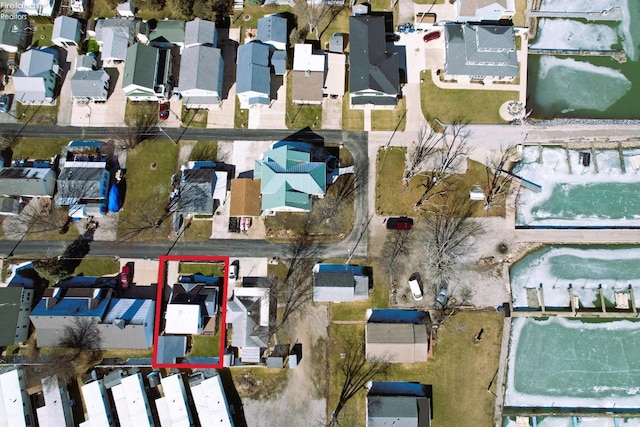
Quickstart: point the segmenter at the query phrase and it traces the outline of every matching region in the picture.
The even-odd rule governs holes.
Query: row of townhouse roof
[[[123,427],[186,426],[194,425],[228,427],[233,427],[232,409],[228,402],[221,378],[215,370],[195,371],[187,376],[179,372],[164,376],[158,371],[153,371],[145,375],[136,368],[123,369],[118,368],[102,376],[94,370],[80,387],[82,402],[75,402],[70,398],[69,387],[76,387],[55,376],[43,378],[36,382],[34,378],[27,378],[27,374],[33,376],[36,371],[29,372],[18,366],[0,369],[0,424],[15,427],[69,427],[76,425],[83,427],[110,427],[116,425]],[[74,419],[73,405],[84,405],[84,420]]]

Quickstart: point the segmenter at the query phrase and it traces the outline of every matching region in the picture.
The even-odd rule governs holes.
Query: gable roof
[[[326,190],[326,164],[322,162],[311,162],[310,147],[306,150],[299,144],[293,145],[283,140],[282,144],[264,153],[263,159],[255,162],[254,179],[261,179],[262,209],[269,210],[284,207],[289,207],[306,210],[310,210],[311,204],[310,195],[324,195]]]
[[[249,347],[267,347],[268,343],[269,315],[269,293],[267,288],[235,288],[233,299],[227,303],[227,313],[226,322],[232,324],[232,330],[231,345],[242,348]]]
[[[72,96],[77,97],[83,97],[94,98],[107,97],[108,89],[104,86],[111,80],[109,75],[103,68],[98,70],[84,70],[76,71],[71,78],[71,88]]]
[[[58,16],[54,21],[53,29],[51,39],[54,40],[61,38],[67,40],[80,41],[80,22],[76,19],[71,17],[65,16]]]
[[[220,93],[221,74],[223,71],[223,61],[220,49],[202,45],[185,48],[182,53],[180,65],[180,89],[182,92],[194,89],[198,89]]]
[[[215,47],[217,35],[215,23],[207,20],[203,20],[197,17],[196,19],[186,22],[185,27],[184,42],[185,46],[198,45],[210,45]]]
[[[516,77],[518,73],[517,55],[515,48],[515,35],[513,27],[488,25],[448,24],[444,26],[446,58],[445,63],[445,72],[449,75],[472,75],[509,77]]]
[[[431,386],[416,383],[402,382],[372,382],[367,397],[367,427],[386,427],[390,426],[405,427],[428,427],[432,418],[431,403]]]
[[[60,201],[64,201],[67,199],[106,199],[110,174],[107,170],[101,168],[63,167],[58,178],[58,192],[56,198]]]
[[[127,48],[129,47],[130,39],[120,31],[116,28],[105,28],[103,32],[103,45],[101,51],[101,56],[103,60],[107,60],[111,59],[116,60],[125,60],[127,53]]]
[[[113,32],[125,38],[129,41],[132,41],[134,33],[137,20],[122,18],[102,18],[95,21],[95,39],[99,42],[103,42],[104,36],[104,32],[107,28],[111,28]]]
[[[0,306],[3,308],[0,311],[0,324],[3,326],[0,329],[0,346],[5,346],[14,344],[16,337],[16,328],[21,305],[22,294],[23,288],[19,287],[0,287]]]
[[[261,180],[254,180],[250,178],[240,178],[231,180],[231,182],[230,216],[240,217],[243,216],[260,216],[260,192]]]
[[[283,43],[286,45],[288,41],[287,26],[287,19],[276,14],[262,17],[258,20],[257,39],[265,43],[274,42]]]
[[[216,190],[223,186],[226,193],[227,172],[223,171],[216,171],[212,169],[187,169],[183,171],[182,179],[179,191],[179,196],[176,200],[176,211],[188,214],[199,214],[212,215],[215,207],[214,198],[220,203],[225,200],[223,195],[215,194]]]
[[[27,19],[19,19],[11,18],[11,14],[5,19],[0,19],[0,44],[4,45],[24,48],[24,45],[26,41],[26,28],[29,22]]]
[[[149,38],[151,42],[164,41],[175,44],[183,44],[185,39],[185,21],[176,19],[166,19],[157,22],[156,28],[151,32]]]
[[[349,20],[350,30],[350,92],[352,93],[364,90],[374,90],[391,95],[399,95],[400,91],[399,78],[399,62],[397,53],[386,53],[385,28],[384,16],[360,15],[362,16],[350,16]]]
[[[239,46],[237,52],[236,93],[251,92],[256,92],[268,95],[270,94],[270,77],[271,71],[269,65],[269,47],[261,43],[253,42]]]
[[[29,168],[5,167],[0,169],[0,195],[11,196],[52,196],[55,188],[55,173],[52,169],[44,168]]]
[[[157,61],[158,53],[158,48],[138,43],[131,45],[127,50],[125,62],[124,73],[122,81],[122,87],[125,88],[130,85],[135,85],[151,89],[153,89],[155,81],[155,65]]]
[[[40,49],[30,49],[23,53],[20,57],[19,69],[14,74],[14,76],[23,77],[37,77],[51,75],[56,58],[56,57],[52,51]]]

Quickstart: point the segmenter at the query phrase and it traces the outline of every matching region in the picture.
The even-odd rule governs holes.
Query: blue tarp
[[[118,184],[113,184],[110,190],[108,200],[108,210],[111,212],[118,212],[121,206],[120,193],[119,189]]]

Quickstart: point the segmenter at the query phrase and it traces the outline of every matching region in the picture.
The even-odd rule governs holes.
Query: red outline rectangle
[[[225,256],[159,256],[159,262],[158,281],[154,333],[154,340],[152,362],[153,368],[185,368],[189,369],[200,368],[211,368],[218,369],[223,367],[224,355],[224,350],[226,339],[226,324],[227,296],[229,257]],[[189,363],[173,364],[164,364],[156,363],[158,347],[158,338],[160,334],[160,327],[162,312],[162,296],[164,288],[164,276],[165,264],[169,261],[206,261],[210,262],[215,261],[220,262],[224,262],[224,271],[222,295],[222,302],[220,306],[220,314],[221,318],[220,327],[222,328],[220,336],[220,349],[219,356],[220,360],[218,364],[193,364]]]

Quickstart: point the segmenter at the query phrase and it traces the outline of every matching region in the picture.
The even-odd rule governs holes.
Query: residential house
[[[108,96],[110,81],[110,75],[103,69],[94,69],[97,64],[95,57],[87,55],[82,55],[77,57],[76,66],[76,70],[70,81],[72,98],[77,101],[90,102],[103,102],[107,100]]]
[[[494,22],[511,19],[516,14],[515,4],[515,0],[458,0],[456,3],[457,22]]]
[[[127,49],[135,42],[136,28],[136,24],[140,22],[132,19],[114,18],[107,19],[101,18],[95,21],[95,28],[93,32],[96,41],[101,48],[101,56],[104,66],[112,66],[126,59]],[[87,30],[88,35],[91,35],[91,31]]]
[[[260,190],[261,180],[254,180],[250,178],[239,178],[231,180],[230,213],[230,217],[255,217],[259,216],[261,211]]]
[[[370,105],[375,108],[394,108],[400,95],[399,72],[399,61],[397,52],[388,52],[386,48],[385,17],[374,15],[349,16],[350,35],[349,78],[350,108],[362,108],[366,105]]]
[[[184,106],[191,109],[208,109],[219,104],[222,96],[223,73],[224,69],[222,55],[220,49],[204,45],[196,45],[184,49],[181,56],[180,67],[180,79],[179,84]]]
[[[240,287],[234,289],[233,297],[227,304],[227,313],[226,317],[227,329],[231,328],[231,346],[239,348],[239,357],[242,363],[260,363],[262,354],[268,345],[270,320],[269,305],[269,289],[260,287]]]
[[[177,373],[166,377],[161,378],[162,389],[164,396],[155,400],[159,420],[162,426],[189,426],[193,425],[193,420],[183,379],[181,374]]]
[[[180,186],[172,200],[172,209],[185,215],[212,215],[218,207],[224,204],[226,199],[228,174],[226,170],[217,170],[217,165],[213,162],[189,162],[187,166],[182,167],[181,179]]]
[[[0,20],[0,50],[12,53],[25,49],[27,45],[27,40],[30,29],[29,21],[25,19],[18,19],[22,16],[12,16],[10,15]]]
[[[153,332],[155,303],[153,300],[137,299],[112,298],[112,290],[108,289],[80,288],[50,288],[45,291],[42,299],[31,312],[30,319],[37,331],[37,347],[56,347],[63,336],[66,328],[83,319],[94,322],[101,338],[100,347],[106,349],[147,349],[153,345]]]
[[[164,334],[193,335],[214,335],[216,331],[216,317],[218,313],[218,297],[219,293],[218,278],[214,281],[198,280],[196,275],[180,276],[180,282],[173,285],[171,294],[165,312],[165,323]]]
[[[324,95],[332,97],[337,97],[341,98],[345,93],[346,81],[346,55],[341,53],[327,52],[327,70],[323,90]]]
[[[316,264],[313,268],[313,302],[351,302],[357,300],[364,300],[368,299],[369,285],[369,278],[365,273],[363,267],[346,264]]]
[[[23,53],[20,58],[19,69],[13,73],[12,79],[15,87],[15,100],[23,104],[30,105],[34,105],[53,104],[59,68],[58,63],[58,54],[54,49],[48,48],[42,49],[31,49]]]
[[[185,32],[185,21],[176,19],[166,19],[157,22],[156,28],[151,31],[149,35],[149,45],[160,48],[182,47],[184,46]]]
[[[368,392],[366,400],[366,427],[384,427],[388,426],[407,427],[430,427],[433,417],[432,386],[410,382],[370,382],[367,386]]]
[[[236,93],[240,102],[240,108],[245,109],[252,107],[266,105],[270,105],[270,96],[271,84],[270,86],[271,72],[269,58],[269,46],[256,42],[252,42],[238,47],[237,56],[236,85]]]
[[[125,2],[121,3],[116,6],[116,12],[119,17],[124,18],[134,18],[136,10],[131,0],[126,0]]]
[[[216,27],[214,22],[197,18],[185,23],[184,38],[184,48],[188,48],[196,46],[204,46],[217,47],[217,40],[218,36]]]
[[[189,377],[189,384],[195,407],[202,426],[208,422],[218,427],[233,427],[234,425],[225,392],[219,375],[216,371],[214,375],[207,378],[203,372],[197,372]]]
[[[154,425],[150,406],[147,397],[143,381],[142,374],[138,373],[123,377],[117,385],[111,387],[111,391],[120,427],[153,427]]]
[[[286,18],[278,14],[273,14],[262,17],[258,20],[257,39],[261,42],[272,46],[277,50],[285,51],[287,47],[289,35],[288,34],[288,22]]]
[[[155,363],[160,364],[176,364],[179,358],[185,357],[187,350],[187,335],[159,335],[157,341],[157,350]]]
[[[10,367],[0,369],[0,425],[4,426],[19,427],[29,427],[36,426],[36,422],[33,417],[32,410],[31,401],[27,392],[26,377],[24,370],[20,368]]]
[[[71,141],[68,146],[64,148],[60,163],[61,168],[57,183],[58,189],[55,200],[57,206],[69,206],[69,217],[85,218],[92,216],[103,216],[107,211],[107,203],[110,180],[110,173],[106,169],[106,157],[99,152],[103,143],[95,141]]]
[[[39,427],[70,427],[74,426],[72,403],[65,382],[54,375],[54,376],[43,378],[41,379],[42,389],[42,396],[44,401],[44,405],[36,408],[36,413]]]
[[[459,82],[509,82],[514,80],[519,74],[516,50],[514,28],[509,26],[456,24],[446,24],[444,28],[445,50],[444,80],[455,80]]]
[[[0,311],[0,323],[3,327],[0,330],[0,347],[4,347],[24,342],[28,339],[30,323],[29,318],[33,296],[33,289],[29,289],[17,286],[15,287],[0,287],[0,307],[3,307]]]
[[[403,310],[390,309],[386,310],[368,310],[368,319],[365,330],[366,360],[384,360],[390,363],[405,363],[426,362],[428,358],[430,321],[428,313],[415,310]]]
[[[0,197],[10,197],[14,198],[27,197],[46,197],[51,198],[54,194],[56,182],[56,174],[54,170],[49,168],[23,167],[2,167],[0,170]]]
[[[292,102],[299,104],[322,104],[325,78],[326,58],[324,52],[313,52],[311,44],[296,44],[294,47],[294,56],[292,78]]]
[[[307,212],[311,210],[311,196],[324,197],[326,190],[326,164],[322,162],[316,162],[311,160],[311,146],[307,144],[294,143],[287,141],[281,141],[273,145],[272,149],[263,154],[262,160],[256,160],[254,168],[254,179],[260,179],[262,196],[261,207],[263,211],[277,212],[281,211],[298,212]]]
[[[77,19],[67,16],[62,15],[57,17],[54,22],[51,40],[55,45],[62,47],[73,46],[77,46],[79,41],[81,40],[81,24]]]
[[[128,99],[132,101],[158,101],[162,102],[167,101],[172,87],[172,57],[170,49],[162,49],[137,43],[131,46],[127,50],[122,83],[122,87]]]
[[[103,380],[95,380],[81,386],[81,392],[84,403],[86,418],[84,422],[79,424],[80,427],[109,427],[115,425],[115,421],[111,404]]]

